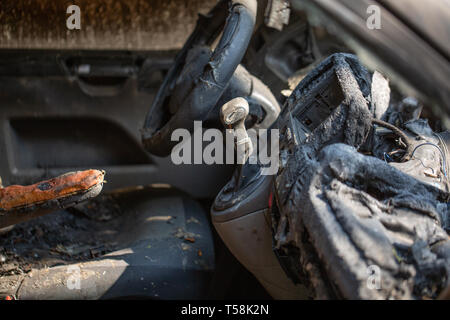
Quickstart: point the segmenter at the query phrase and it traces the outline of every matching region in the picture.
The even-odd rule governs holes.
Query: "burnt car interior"
[[[6,1],[0,5],[0,299],[37,300],[62,299],[260,299],[437,299],[450,297],[449,133],[450,95],[450,5],[431,3],[425,11],[423,2],[412,1],[404,11],[403,0],[326,0],[115,1],[75,1],[81,9],[81,30],[66,30],[66,2],[41,0],[27,7],[25,1]],[[222,133],[239,129],[230,146],[245,155],[238,161],[174,163],[173,152],[178,144],[173,132],[181,129],[195,137],[198,120],[203,128]],[[273,174],[267,174],[267,163],[252,160],[263,138],[250,139],[251,133],[275,130],[280,134],[269,139],[268,146],[279,165]],[[380,11],[382,28],[367,28],[367,7],[375,5]],[[197,148],[194,142],[182,150],[196,157]],[[80,287],[73,291],[74,274]],[[231,151],[224,147],[223,159]]]

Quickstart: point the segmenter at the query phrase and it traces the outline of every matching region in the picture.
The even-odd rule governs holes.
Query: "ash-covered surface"
[[[200,204],[174,189],[138,186],[114,191],[73,207],[70,212],[64,211],[58,212],[15,226],[13,230],[0,236],[0,253],[3,257],[0,263],[0,298],[10,296],[14,298],[26,300],[55,299],[89,299],[135,297],[159,297],[163,299],[179,299],[183,297],[202,297],[214,266],[214,258],[213,241],[208,222]],[[72,290],[67,284],[70,279],[70,270],[74,267],[80,268],[83,284],[80,290]]]
[[[2,0],[0,8],[0,48],[51,49],[121,49],[144,50],[164,50],[180,48],[195,27],[199,12],[205,14],[212,8],[216,1],[212,0],[192,0],[188,1],[180,0],[114,0],[110,1],[96,0],[80,0],[73,3],[65,1],[43,0]],[[67,29],[66,22],[70,15],[66,13],[67,7],[72,4],[77,4],[80,8],[81,28],[72,30]]]
[[[377,114],[385,119],[399,110],[395,104],[386,105],[388,92],[372,95],[367,75],[354,57],[347,55],[333,55],[301,82],[290,98],[280,125],[281,139],[280,171],[276,179],[276,193],[279,212],[274,224],[276,246],[289,252],[291,247],[297,248],[298,258],[292,269],[298,270],[298,280],[308,285],[316,298],[341,297],[355,299],[411,299],[436,298],[449,284],[450,267],[449,212],[447,203],[449,198],[446,157],[439,151],[446,149],[424,120],[405,115],[409,123],[396,122],[410,137],[416,151],[408,162],[400,162],[404,147],[400,141],[371,123],[371,118]],[[313,131],[305,141],[298,141],[296,134],[296,111],[318,83],[331,61],[343,92],[344,99],[328,119]],[[378,84],[378,90],[389,90],[388,86]]]
[[[10,275],[17,275],[29,272],[33,268],[38,269],[52,266],[89,260],[114,250],[117,246],[116,238],[119,229],[123,222],[120,218],[122,211],[114,195],[102,195],[95,199],[68,210],[55,212],[15,226],[12,230],[0,234],[0,277]]]

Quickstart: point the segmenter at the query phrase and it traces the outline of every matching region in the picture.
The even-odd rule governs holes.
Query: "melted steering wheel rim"
[[[250,41],[256,18],[256,0],[231,0],[231,9],[227,8],[229,1],[222,0],[212,9],[207,16],[200,16],[195,29],[177,56],[173,65],[166,76],[147,114],[142,132],[142,141],[148,152],[160,156],[168,156],[176,142],[170,140],[171,134],[176,128],[184,128],[192,132],[194,120],[203,120],[219,99],[244,55]],[[182,71],[188,51],[196,45],[211,43],[220,31],[225,23],[224,32],[209,62],[193,88],[188,95],[183,106],[174,114],[168,117],[168,111],[165,107],[166,99],[170,96],[172,85]]]

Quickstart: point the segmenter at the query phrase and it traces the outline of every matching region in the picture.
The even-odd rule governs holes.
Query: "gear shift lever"
[[[227,130],[230,130],[235,136],[235,148],[238,156],[237,163],[243,165],[247,160],[253,150],[253,146],[245,127],[245,120],[249,112],[249,107],[248,102],[243,98],[239,97],[231,100],[223,105],[221,109],[221,119]]]
[[[241,97],[237,97],[224,104],[221,109],[221,119],[227,131],[235,136],[234,143],[235,141],[235,148],[237,155],[237,162],[238,166],[236,183],[235,188],[235,192],[239,187],[242,174],[242,168],[253,151],[253,145],[251,140],[249,137],[245,127],[245,120],[249,112],[249,106],[247,100]]]
[[[230,130],[234,137],[234,146],[237,150],[238,156],[238,167],[230,181],[224,186],[217,196],[211,208],[211,220],[220,237],[236,258],[259,280],[273,297],[281,299],[297,299],[306,297],[302,288],[298,287],[288,278],[272,248],[272,231],[269,222],[271,218],[273,177],[261,174],[261,166],[258,162],[254,164],[247,161],[253,150],[253,145],[245,126],[245,119],[249,111],[249,105],[245,99],[239,97],[231,100],[223,105],[220,111],[220,117],[227,130]],[[255,140],[255,153],[257,150],[257,145]]]

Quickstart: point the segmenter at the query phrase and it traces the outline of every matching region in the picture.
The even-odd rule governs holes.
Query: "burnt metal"
[[[64,209],[95,197],[100,193],[103,187],[104,177],[104,172],[96,170],[88,170],[90,171],[68,173],[56,178],[29,186],[11,186],[4,188],[0,188],[0,229],[1,229],[50,213],[56,210]]]

